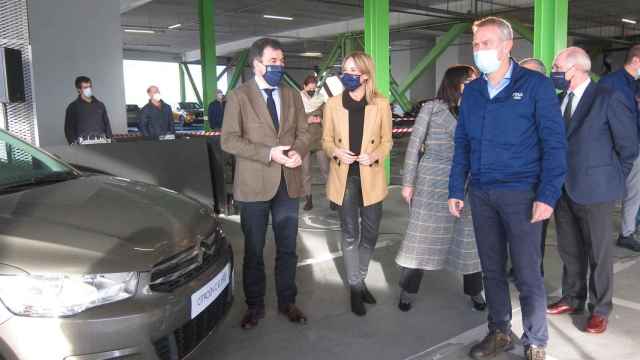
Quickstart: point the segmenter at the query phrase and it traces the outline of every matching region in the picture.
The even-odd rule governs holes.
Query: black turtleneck
[[[367,106],[366,97],[363,97],[360,101],[356,101],[350,96],[348,91],[344,91],[342,97],[343,107],[349,112],[349,140],[350,148],[349,150],[357,156],[360,155],[362,144],[364,125],[365,106]],[[357,161],[350,165],[349,176],[360,176],[359,164]]]

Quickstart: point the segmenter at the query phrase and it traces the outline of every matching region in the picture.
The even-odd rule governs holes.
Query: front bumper
[[[170,360],[186,358],[211,332],[223,317],[231,305],[233,298],[233,256],[231,247],[227,246],[209,268],[193,280],[169,293],[152,292],[148,286],[150,273],[140,273],[140,284],[135,296],[126,300],[94,308],[69,318],[36,318],[12,316],[0,325],[0,359],[13,360],[44,359],[67,360],[101,360],[116,359],[121,360],[146,359]],[[231,268],[231,277],[229,283],[212,304],[191,320],[191,295],[203,287],[225,268],[228,263]]]

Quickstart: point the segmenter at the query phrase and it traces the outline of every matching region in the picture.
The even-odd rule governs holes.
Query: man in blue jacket
[[[619,105],[629,109],[635,116],[640,127],[640,103],[637,98],[640,97],[640,45],[634,45],[629,51],[627,55],[624,67],[602,78],[599,83],[607,86],[619,92],[623,95],[624,104]],[[626,181],[626,188],[627,192],[623,201],[622,216],[620,235],[617,242],[618,246],[624,247],[640,253],[640,242],[635,237],[637,222],[636,217],[640,208],[640,158],[635,161],[633,168]]]
[[[514,347],[511,336],[511,322],[512,312],[509,287],[505,270],[508,246],[516,278],[516,285],[520,293],[524,332],[522,339],[527,360],[543,360],[548,339],[546,316],[546,293],[540,270],[542,221],[549,218],[559,197],[566,170],[566,140],[559,103],[552,82],[542,74],[521,67],[509,57],[513,42],[513,32],[509,23],[500,18],[490,17],[475,23],[473,39],[474,60],[483,75],[465,87],[455,136],[455,151],[449,182],[449,207],[452,215],[459,217],[464,205],[466,184],[469,179],[469,196],[477,244],[486,284],[485,290],[489,309],[489,334],[478,344],[471,348],[470,356],[475,359],[488,359]]]
[[[625,192],[625,179],[629,174],[638,155],[637,115],[625,105],[624,95],[604,85],[592,83],[589,77],[591,62],[587,53],[582,48],[570,47],[560,53],[554,63],[552,77],[556,88],[564,92],[561,107],[567,130],[568,148],[568,171],[562,195],[558,203],[555,216],[558,239],[558,248],[563,264],[562,289],[562,299],[549,306],[548,313],[558,315],[584,311],[588,293],[591,316],[584,331],[595,334],[605,332],[612,307],[613,283],[613,244],[610,237],[613,232],[613,210],[617,201],[623,199]]]

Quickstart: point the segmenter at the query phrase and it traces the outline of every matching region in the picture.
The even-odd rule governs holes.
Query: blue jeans
[[[479,254],[484,275],[486,297],[489,309],[489,329],[492,331],[497,329],[509,335],[511,327],[512,309],[506,271],[506,263],[509,252],[510,254],[522,310],[524,333],[521,339],[524,345],[546,346],[548,339],[548,333],[546,317],[546,292],[540,271],[541,259],[541,240],[542,222],[530,224],[535,193],[531,190],[483,190],[471,188],[470,193],[470,202]]]
[[[269,201],[245,202],[240,202],[240,209],[241,225],[245,240],[245,246],[243,266],[243,286],[248,307],[264,306],[265,286],[266,279],[263,253],[270,212],[272,219],[272,224],[276,245],[276,262],[275,273],[278,304],[282,306],[295,303],[297,292],[295,281],[297,265],[296,243],[298,228],[298,214],[299,200],[289,197],[283,176],[279,189],[274,198]]]

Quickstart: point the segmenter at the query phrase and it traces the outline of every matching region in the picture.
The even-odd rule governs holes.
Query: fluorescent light
[[[304,52],[299,54],[299,55],[305,57],[322,57],[322,53],[320,52]]]
[[[623,18],[622,17],[621,21],[626,23],[633,24],[637,24],[637,21],[629,19]]]
[[[169,29],[174,29],[182,26],[182,24],[174,24],[176,25],[172,25],[167,28]]]
[[[275,19],[291,21],[293,20],[293,17],[279,16],[273,15],[269,15],[265,14],[264,13],[263,18]]]
[[[125,32],[132,33],[152,34],[155,34],[155,31],[151,30],[132,29],[124,29]]]

